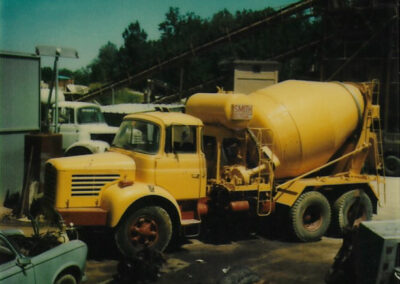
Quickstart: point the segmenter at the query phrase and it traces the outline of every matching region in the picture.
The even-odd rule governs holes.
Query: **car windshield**
[[[104,117],[99,108],[95,107],[84,107],[79,109],[78,108],[77,119],[79,124],[102,123],[105,123]]]
[[[9,246],[5,241],[5,236],[0,236],[0,265],[1,265],[14,259],[15,259],[15,255],[13,251],[11,250]]]
[[[145,121],[139,120],[127,120],[122,122],[120,128],[115,137],[113,142],[113,146],[116,147],[148,154],[154,154],[158,152],[160,139],[160,130],[159,126],[153,123]]]

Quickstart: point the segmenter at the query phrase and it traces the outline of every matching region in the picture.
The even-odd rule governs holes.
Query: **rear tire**
[[[360,203],[359,208],[354,208],[357,206],[356,203],[358,196],[358,190],[352,190],[341,195],[335,202],[333,208],[334,232],[339,236],[343,235],[344,230],[348,227],[351,228],[354,226],[359,226],[360,222],[370,220],[372,219],[373,209],[372,203],[368,195],[364,192],[360,192]],[[354,224],[350,224],[350,219],[352,214],[355,214],[356,218],[353,223]],[[356,212],[353,210],[359,210]]]
[[[71,274],[67,273],[68,274],[59,275],[54,283],[55,284],[76,284],[78,283],[75,277]]]
[[[397,157],[393,155],[388,155],[385,159],[384,164],[385,162],[385,169],[386,175],[391,176],[400,176],[400,159]]]
[[[325,196],[320,193],[315,191],[311,191],[301,195],[290,210],[290,215],[294,234],[300,241],[306,242],[317,241],[325,234],[330,224],[331,218],[331,211],[329,203]]]
[[[170,242],[172,234],[172,223],[169,215],[162,207],[155,206],[141,208],[135,211],[129,212],[123,218],[117,228],[115,235],[116,244],[121,253],[126,256],[133,256],[138,252],[146,248],[154,249],[158,251],[163,251]]]

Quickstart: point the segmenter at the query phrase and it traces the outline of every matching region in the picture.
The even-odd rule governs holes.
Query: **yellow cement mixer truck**
[[[369,156],[377,169],[381,168],[378,136],[375,130],[375,121],[379,119],[379,106],[373,103],[374,83],[311,82],[290,80],[279,83],[246,95],[229,93],[195,94],[187,101],[185,113],[154,112],[128,115],[124,119],[109,151],[101,154],[51,159],[46,164],[44,191],[46,197],[66,221],[81,226],[103,226],[112,228],[118,248],[125,254],[132,254],[147,246],[163,251],[173,238],[181,234],[196,235],[203,219],[212,219],[215,212],[243,212],[256,218],[277,214],[277,208],[286,208],[287,221],[294,236],[303,241],[319,240],[331,226],[340,232],[353,220],[359,221],[369,219],[376,213],[379,191],[370,184],[380,177],[363,174],[364,164]]]

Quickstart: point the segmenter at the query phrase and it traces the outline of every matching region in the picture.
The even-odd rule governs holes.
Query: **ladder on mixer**
[[[377,146],[374,150],[375,174],[376,174],[377,190],[378,194],[380,194],[380,187],[381,183],[383,184],[384,188],[383,187],[384,200],[386,203],[386,183],[384,159],[383,150],[383,137],[380,116],[373,116],[369,112],[369,117],[371,120],[371,129],[374,134],[375,132],[377,142]],[[379,80],[372,80],[372,100],[378,103],[380,94],[380,84]],[[380,174],[381,171],[382,177]]]
[[[274,173],[272,169],[272,161],[273,157],[270,157],[270,160],[264,157],[263,147],[266,146],[270,147],[270,149],[273,149],[273,145],[268,145],[263,143],[263,131],[267,132],[271,131],[264,128],[251,128],[249,132],[253,134],[258,145],[259,153],[258,159],[259,161],[257,166],[266,165],[266,170],[269,172],[268,181],[269,186],[267,190],[261,188],[261,182],[260,184],[262,170],[258,172],[257,198],[257,212],[258,216],[269,216],[272,212],[273,200],[272,191],[274,180]],[[268,210],[265,211],[264,205],[268,202],[269,205]]]

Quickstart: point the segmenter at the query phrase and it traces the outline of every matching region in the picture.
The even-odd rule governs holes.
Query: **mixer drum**
[[[263,142],[271,144],[270,149],[280,159],[280,164],[276,169],[275,174],[276,178],[295,177],[323,165],[333,156],[355,130],[360,122],[364,108],[364,101],[361,92],[355,85],[336,82],[314,82],[289,80],[251,93],[248,97],[253,105],[253,117],[249,127],[259,127],[269,129]]]

